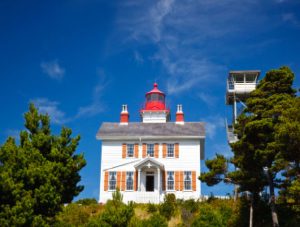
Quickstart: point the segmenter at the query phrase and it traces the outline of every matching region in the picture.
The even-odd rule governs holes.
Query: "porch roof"
[[[150,157],[148,157],[144,159],[135,165],[133,166],[137,169],[140,169],[144,167],[149,167],[147,168],[153,167],[157,167],[161,169],[164,169],[164,165],[160,162],[159,162],[156,160]]]

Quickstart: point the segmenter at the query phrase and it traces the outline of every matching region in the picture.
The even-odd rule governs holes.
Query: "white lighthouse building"
[[[201,193],[201,185],[198,177],[200,174],[200,160],[204,160],[204,150],[205,134],[204,123],[200,122],[185,122],[183,110],[181,105],[177,105],[176,119],[175,123],[170,121],[170,110],[166,107],[165,100],[165,94],[158,89],[156,82],[153,89],[146,94],[146,102],[140,113],[142,122],[129,122],[129,113],[126,105],[122,106],[120,122],[114,123],[104,122],[97,133],[96,138],[102,141],[101,152],[100,190],[99,201],[103,203],[112,198],[112,192],[119,188],[123,195],[124,202],[133,201],[140,203],[158,203],[162,201],[166,193],[174,193],[176,198],[189,199],[191,198],[198,199]]]

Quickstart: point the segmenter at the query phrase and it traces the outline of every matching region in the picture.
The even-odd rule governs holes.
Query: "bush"
[[[149,203],[147,205],[147,212],[150,213],[155,213],[157,210],[157,206],[155,204]]]
[[[91,220],[88,226],[117,226],[115,227],[121,226],[119,227],[127,226],[130,220],[133,216],[134,215],[133,202],[128,205],[127,205],[122,202],[123,198],[123,196],[118,188],[112,195],[113,199],[108,201],[105,206],[105,209],[97,219]]]
[[[75,202],[76,204],[87,205],[98,204],[97,200],[94,198],[88,198],[84,199],[81,199]]]
[[[213,226],[220,227],[227,226],[223,224],[221,214],[216,210],[212,209],[212,207],[208,205],[205,206],[202,206],[200,209],[200,213],[198,217],[193,221],[192,226],[199,227],[197,226],[205,227],[209,227]]]
[[[159,214],[154,214],[148,219],[143,221],[144,227],[166,227],[168,226],[167,221],[164,217]]]
[[[169,220],[170,220],[172,216],[174,216],[176,208],[176,198],[174,194],[166,194],[164,198],[164,202],[160,205],[159,210],[160,214]]]
[[[167,227],[168,225],[167,220],[162,216],[157,213],[155,214],[154,214],[148,219],[144,219],[142,220],[136,217],[133,217],[128,225],[130,227]]]
[[[190,200],[186,200],[182,203],[182,207],[191,212],[192,213],[196,213],[194,212],[198,211],[199,207],[198,201],[197,203],[194,199],[188,199]]]

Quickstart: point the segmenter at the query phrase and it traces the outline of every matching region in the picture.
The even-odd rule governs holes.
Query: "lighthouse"
[[[165,94],[161,91],[158,88],[158,84],[154,82],[153,88],[152,90],[146,93],[145,98],[146,96],[146,101],[144,106],[140,111],[141,118],[143,123],[165,123],[169,121],[170,119],[170,112],[169,108],[166,107],[165,100]]]
[[[178,104],[176,114],[175,121],[171,121],[171,114],[170,109],[166,104],[166,94],[158,89],[158,84],[154,82],[152,90],[145,93],[143,106],[139,111],[141,118],[141,122],[135,122],[130,120],[130,110],[135,109],[123,104],[121,110],[118,122],[103,122],[100,127],[95,137],[101,142],[100,184],[99,193],[99,202],[105,203],[107,200],[112,198],[112,194],[118,187],[123,195],[124,202],[133,201],[139,203],[158,203],[162,202],[165,195],[169,193],[175,194],[176,198],[185,199],[198,199],[201,194],[201,186],[198,177],[201,171],[200,165],[200,161],[204,159],[205,127],[203,122],[187,122],[188,114],[184,114],[182,104]]]

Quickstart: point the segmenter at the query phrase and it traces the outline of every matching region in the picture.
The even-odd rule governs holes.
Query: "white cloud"
[[[65,69],[59,65],[58,61],[57,60],[53,60],[55,61],[43,62],[40,65],[42,69],[43,73],[47,74],[50,78],[58,80],[60,80],[64,77],[65,73]]]
[[[229,158],[233,156],[233,152],[231,150],[230,146],[227,144],[214,144],[212,148],[212,149],[214,152],[215,153],[221,154],[225,156],[227,158]]]
[[[214,116],[210,116],[206,118],[202,119],[200,119],[206,123],[205,126],[206,136],[210,139],[214,139],[216,135],[217,131],[218,130],[225,127],[224,119],[225,118],[218,115]]]
[[[63,124],[68,122],[72,119],[66,117],[66,113],[59,109],[59,103],[55,101],[50,101],[49,99],[45,98],[37,98],[32,100],[31,100],[36,106],[40,112],[44,114],[48,114],[50,116],[51,120],[54,124]]]
[[[92,102],[88,105],[79,107],[78,111],[75,117],[76,118],[87,117],[91,117],[96,115],[100,113],[105,111],[105,107],[103,103],[101,101],[101,97],[106,85],[107,85],[107,82],[103,82],[105,81],[105,74],[103,70],[98,70],[99,77],[99,81],[97,85],[94,87],[93,91]]]
[[[282,15],[282,20],[285,22],[290,23],[296,26],[300,26],[300,22],[297,18],[294,13],[286,13]]]
[[[216,82],[217,78],[226,73],[227,69],[224,64],[220,63],[213,59],[214,55],[211,48],[207,47],[204,43],[213,43],[213,40],[222,40],[228,36],[234,37],[245,32],[249,33],[252,29],[258,32],[257,23],[263,23],[267,20],[262,13],[254,14],[253,11],[260,2],[257,0],[247,0],[238,2],[234,0],[223,1],[215,0],[204,0],[200,1],[182,0],[160,0],[158,1],[130,1],[130,4],[122,4],[119,17],[117,21],[117,26],[121,32],[125,33],[123,41],[128,42],[133,41],[135,44],[144,45],[150,44],[155,46],[156,52],[152,58],[161,64],[165,70],[165,81],[167,88],[169,94],[177,94],[188,90],[195,87],[199,88],[207,86],[210,83]],[[222,49],[227,49],[225,44]]]
[[[140,64],[144,63],[144,61],[143,57],[138,51],[134,51],[134,59],[136,62],[136,63]]]
[[[207,93],[201,92],[197,94],[199,95],[198,96],[206,105],[211,107],[216,105],[218,99],[216,99],[218,98]]]
[[[56,101],[52,101],[47,98],[42,97],[33,99],[30,101],[33,102],[41,113],[50,115],[51,121],[55,124],[64,124],[76,120],[74,119],[91,117],[105,111],[105,106],[101,101],[101,97],[105,87],[108,83],[104,82],[105,79],[105,73],[101,70],[97,70],[100,77],[98,84],[93,88],[92,100],[90,104],[84,106],[80,106],[77,111],[77,113],[72,116],[66,116],[65,112],[58,107],[60,103]]]

